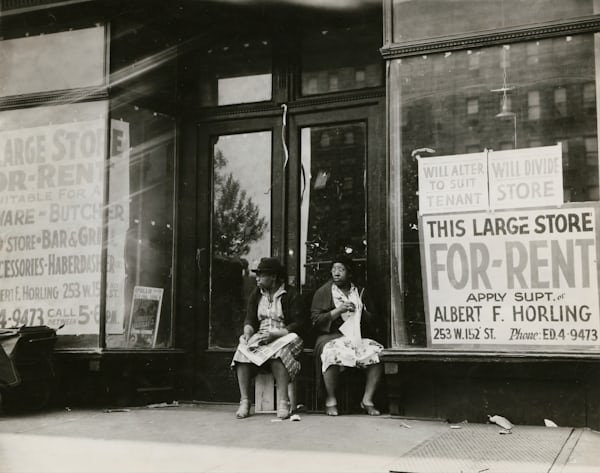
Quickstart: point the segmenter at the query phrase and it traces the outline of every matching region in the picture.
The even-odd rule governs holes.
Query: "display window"
[[[106,27],[102,23],[89,27],[69,28],[63,27],[34,28],[24,33],[7,32],[0,44],[0,94],[4,108],[0,113],[0,321],[1,328],[46,325],[56,330],[59,337],[57,347],[80,348],[95,348],[99,346],[99,332],[102,310],[102,273],[107,264],[103,254],[104,196],[106,181],[104,171],[107,142],[108,101],[103,92],[106,82]]]
[[[175,123],[169,116],[131,105],[124,105],[112,110],[110,126],[111,145],[108,172],[107,238],[106,305],[106,347],[135,349],[166,348],[171,346],[172,322],[172,302],[174,229]]]
[[[57,349],[125,348],[136,349],[171,347],[173,243],[175,192],[175,123],[170,114],[175,92],[175,50],[164,35],[121,18],[113,24],[5,38],[0,44],[3,67],[0,73],[0,92],[12,109],[0,111],[0,230],[1,326],[46,325],[58,331]],[[148,46],[147,35],[155,40]]]
[[[175,100],[178,49],[167,33],[151,24],[141,24],[133,18],[124,17],[111,22],[111,85],[109,136],[106,165],[108,183],[106,187],[106,234],[105,245],[107,257],[106,279],[104,283],[105,323],[103,327],[103,347],[110,349],[146,350],[171,348],[173,344],[173,305],[176,186],[176,141]]]
[[[466,350],[599,352],[600,348],[600,317],[598,275],[598,223],[597,88],[598,38],[592,33],[394,59],[390,63],[390,143],[392,283],[392,346]]]

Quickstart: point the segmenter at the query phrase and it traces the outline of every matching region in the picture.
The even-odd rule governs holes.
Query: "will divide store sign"
[[[561,150],[559,146],[464,155],[419,160],[420,200],[420,221],[421,255],[429,345],[450,348],[493,349],[505,347],[580,350],[600,349],[600,314],[598,276],[598,247],[599,203],[563,204]]]

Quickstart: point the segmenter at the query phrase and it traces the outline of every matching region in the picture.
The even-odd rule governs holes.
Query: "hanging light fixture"
[[[503,76],[503,84],[501,88],[490,90],[493,92],[502,92],[501,111],[494,116],[497,118],[506,118],[515,116],[515,114],[511,109],[509,100],[506,92],[513,90],[515,87],[508,87],[507,82],[507,68],[506,53],[510,46],[505,45],[502,50],[503,56],[502,64]]]
[[[509,87],[507,83],[507,50],[511,47],[505,44],[502,48],[502,60],[503,80],[502,87],[497,89],[492,89],[491,92],[502,92],[501,109],[499,113],[495,115],[495,118],[505,119],[506,118],[512,118],[514,126],[514,149],[517,149],[517,136],[516,117],[516,113],[511,110],[511,105],[507,93],[508,92],[514,89],[514,87]]]

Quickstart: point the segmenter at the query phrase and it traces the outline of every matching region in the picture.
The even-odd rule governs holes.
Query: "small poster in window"
[[[155,347],[160,316],[163,295],[164,289],[151,287],[139,286],[135,286],[133,293],[128,331],[128,347],[141,348],[150,348]]]

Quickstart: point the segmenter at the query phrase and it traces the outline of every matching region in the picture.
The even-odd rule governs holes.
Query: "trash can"
[[[7,412],[41,409],[46,406],[51,398],[55,382],[55,374],[53,362],[53,349],[57,338],[55,330],[46,326],[24,326],[17,329],[3,329],[0,333],[0,346],[3,352],[0,356],[0,372],[4,375],[0,382],[0,393],[2,397],[2,411]]]

